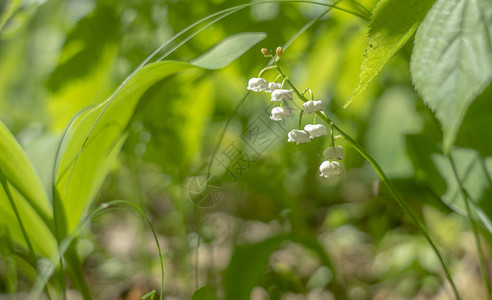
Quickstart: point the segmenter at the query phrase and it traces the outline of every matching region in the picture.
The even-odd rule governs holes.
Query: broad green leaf
[[[260,281],[263,277],[267,266],[270,255],[285,241],[285,237],[275,237],[257,243],[236,248],[233,254],[228,268],[225,275],[225,300],[235,300],[250,299],[250,294],[252,290]]]
[[[444,203],[454,210],[462,214],[465,214],[464,200],[460,192],[458,183],[453,172],[451,163],[439,147],[438,143],[423,135],[409,135],[407,138],[407,145],[409,154],[416,168],[421,171],[419,173],[436,194],[439,195]],[[472,149],[454,147],[450,153],[456,166],[457,172],[461,182],[474,204],[475,210],[486,228],[492,233],[492,203],[490,200],[492,196],[492,157],[482,158],[478,152]]]
[[[406,1],[394,0],[382,0],[378,2],[371,19],[369,34],[367,41],[367,47],[364,54],[365,58],[362,64],[359,84],[344,105],[346,107],[358,96],[364,91],[372,80],[376,77],[386,64],[405,44],[414,33],[434,1],[430,0],[410,0]]]
[[[52,220],[52,210],[46,193],[33,167],[15,138],[5,126],[4,124],[0,122],[0,166],[9,186],[8,187],[12,195],[28,234],[38,255],[46,256],[50,257],[56,250],[56,243],[51,230],[53,225]],[[13,239],[21,245],[26,246],[25,240],[13,209],[4,188],[0,185],[0,224],[8,228]]]
[[[214,291],[210,288],[206,286],[204,286],[197,290],[196,290],[191,299],[192,300],[214,300],[216,299]]]
[[[428,106],[435,112],[437,117],[442,122],[444,133],[444,150],[448,151],[453,143],[462,121],[470,104],[478,94],[486,88],[492,77],[492,0],[437,0],[425,18],[416,34],[414,50],[411,60],[411,71],[414,84]]]
[[[136,73],[113,99],[109,99],[94,108],[79,115],[68,130],[63,142],[58,168],[56,174],[56,189],[65,209],[66,229],[68,234],[74,229],[93,201],[126,137],[125,130],[137,104],[144,92],[157,82],[173,74],[194,67],[187,63],[171,61],[166,61],[145,66]],[[166,116],[164,110],[161,115]]]
[[[183,180],[187,175],[194,162],[201,165],[202,161],[198,160],[210,114],[213,114],[214,96],[214,87],[208,75],[203,77],[203,72],[187,73],[177,75],[154,86],[145,95],[145,100],[137,109],[135,120],[143,125],[142,131],[130,136],[125,146],[129,148],[131,152],[135,152],[146,161],[159,164],[163,172],[179,180]],[[166,111],[166,119],[162,118],[162,111]],[[141,141],[144,136],[148,136],[148,140]],[[168,147],[171,143],[174,147]]]
[[[201,67],[208,69],[219,69],[226,66],[235,60],[267,36],[265,33],[259,32],[253,32],[249,33],[242,33],[230,36],[224,39],[207,52],[199,57],[191,61],[192,64]]]
[[[26,154],[36,171],[42,183],[50,198],[51,198],[53,179],[53,168],[57,151],[60,141],[60,135],[56,135],[52,133],[43,133],[33,139],[23,146]]]

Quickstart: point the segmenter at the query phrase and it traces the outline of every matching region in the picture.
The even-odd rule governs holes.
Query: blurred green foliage
[[[258,52],[263,47],[273,50],[286,42],[302,27],[328,8],[310,4],[272,3],[246,8],[204,30],[165,58],[171,61],[151,65],[152,77],[131,81],[124,90],[135,91],[134,97],[121,98],[95,133],[114,130],[114,134],[101,136],[80,159],[84,172],[73,175],[84,189],[66,190],[66,173],[53,174],[51,167],[61,135],[75,114],[86,108],[71,130],[90,132],[103,103],[147,56],[175,34],[201,18],[245,1],[137,0],[113,1],[16,1],[0,2],[0,118],[23,146],[40,177],[40,181],[24,177],[23,168],[18,169],[21,184],[49,187],[57,175],[61,196],[72,200],[65,215],[71,231],[79,223],[85,208],[116,199],[132,200],[146,211],[162,242],[166,274],[164,295],[177,299],[234,299],[291,299],[411,299],[431,299],[443,297],[448,291],[437,260],[407,215],[396,205],[368,163],[342,140],[336,141],[346,149],[342,176],[326,180],[318,176],[318,167],[330,138],[325,137],[297,146],[286,142],[287,128],[296,127],[297,120],[288,121],[283,127],[269,121],[270,100],[263,94],[251,94],[236,112],[236,108],[246,93],[246,85],[269,61]],[[306,30],[286,49],[280,63],[298,87],[312,89],[315,98],[324,100],[330,117],[368,149],[428,227],[447,259],[464,299],[483,299],[485,292],[479,282],[471,234],[463,214],[463,201],[441,145],[443,135],[440,123],[412,86],[410,70],[414,26],[406,37],[409,41],[387,64],[347,109],[341,108],[357,86],[367,47],[368,22],[334,9]],[[159,263],[147,226],[133,216],[112,211],[97,218],[80,233],[78,250],[94,297],[114,298],[142,285],[149,290],[159,288]],[[490,259],[492,144],[489,138],[492,89],[488,87],[470,106],[457,133],[456,146],[450,151],[465,187],[473,202],[477,221],[481,219],[486,255]],[[228,124],[216,155],[217,159],[230,145],[251,156],[240,171],[224,168],[214,159],[211,170],[220,180],[222,190],[219,203],[210,208],[199,208],[189,199],[188,183],[197,175],[207,173],[224,125]],[[188,65],[227,37],[244,32],[266,33],[267,37],[246,52],[229,65],[194,67]],[[28,290],[34,269],[12,253],[12,238],[0,227],[0,293]],[[259,154],[250,149],[243,136],[250,125],[265,119],[273,142]],[[82,134],[67,151],[62,166],[70,169],[85,139]],[[360,2],[371,11],[378,1],[365,0]],[[352,1],[341,1],[343,8],[358,10]],[[3,129],[1,144],[14,139]],[[36,241],[36,247],[53,247],[52,243]],[[115,163],[107,159],[122,147]],[[34,217],[27,226],[40,227]],[[164,69],[163,64],[172,64],[177,70]],[[169,46],[177,46],[186,37],[181,37]],[[97,154],[102,144],[107,148],[103,155]],[[13,269],[25,270],[18,279]],[[3,172],[10,162],[1,160]],[[275,76],[266,72],[266,78],[273,81]],[[97,161],[93,169],[83,168]]]

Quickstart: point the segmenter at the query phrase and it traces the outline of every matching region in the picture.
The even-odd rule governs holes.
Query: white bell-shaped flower
[[[294,115],[289,107],[274,107],[271,112],[270,120],[271,119],[275,121],[279,121],[283,120],[283,118],[291,117]]]
[[[273,92],[273,91],[281,89],[282,85],[281,83],[271,82],[270,81],[268,88],[268,92]]]
[[[248,81],[248,85],[247,89],[253,91],[258,92],[262,91],[267,92],[269,87],[269,85],[268,81],[262,78],[252,78]]]
[[[292,101],[293,99],[293,95],[292,90],[282,89],[277,89],[272,92],[272,97],[271,101],[273,102],[278,101],[285,101],[289,100]]]
[[[344,157],[344,151],[343,147],[339,146],[335,146],[337,147],[328,147],[323,153],[326,159],[335,159],[342,160]]]
[[[306,126],[305,124],[304,130],[310,133],[310,137],[311,139],[317,137],[327,135],[327,130],[325,126],[321,124],[317,124],[315,125],[311,124],[307,124]]]
[[[324,109],[323,104],[321,100],[318,100],[314,101],[310,100],[304,103],[303,102],[302,108],[304,112],[304,113],[309,114],[313,113],[315,111],[323,111]]]
[[[327,161],[323,161],[319,168],[320,172],[320,176],[327,178],[331,176],[337,176],[341,174],[341,166],[339,162],[326,160]]]
[[[294,129],[295,130],[291,130],[288,134],[288,142],[294,142],[297,144],[303,143],[310,142],[310,135],[307,131]]]

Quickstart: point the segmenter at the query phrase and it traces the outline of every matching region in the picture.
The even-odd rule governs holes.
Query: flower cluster
[[[299,117],[299,129],[294,129],[289,132],[287,141],[292,142],[297,144],[306,143],[317,137],[324,136],[328,134],[326,127],[321,124],[316,124],[316,113],[314,116],[313,124],[306,124],[302,130],[301,127],[303,114],[311,114],[324,111],[324,106],[322,100],[313,100],[313,95],[310,89],[305,89],[302,95],[298,92],[285,75],[281,71],[276,63],[283,52],[282,47],[277,47],[276,52],[277,56],[275,60],[275,66],[265,67],[259,74],[257,78],[251,78],[248,83],[247,89],[251,91],[271,93],[271,101],[280,105],[272,108],[270,119],[274,121],[278,121],[295,116],[292,110],[288,105],[294,98],[294,91],[300,99],[304,101]],[[323,153],[326,160],[322,162],[319,168],[322,177],[338,176],[341,172],[341,167],[339,162],[334,160],[341,160],[344,156],[344,151],[342,146],[334,146],[333,127],[331,131],[332,139],[332,146],[328,147]],[[261,77],[265,71],[276,68],[280,74],[274,82],[269,82]],[[264,47],[261,51],[265,57],[273,57]],[[308,100],[304,97],[305,91],[309,91],[312,99]],[[285,89],[286,81],[294,89]],[[281,83],[276,82],[280,78],[284,78]]]

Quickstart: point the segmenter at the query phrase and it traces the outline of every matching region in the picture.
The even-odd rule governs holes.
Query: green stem
[[[360,145],[331,121],[323,112],[316,112],[317,115],[325,122],[338,131],[353,148],[371,164],[395,200],[411,218],[417,226],[428,242],[438,258],[441,264],[447,278],[453,290],[455,296],[457,300],[460,300],[461,298],[450,273],[436,245],[435,245],[425,227],[393,185],[388,179],[379,165],[371,155]],[[288,83],[299,98],[304,102],[308,101],[296,88],[290,80],[286,79],[286,83]],[[286,78],[288,77],[283,72],[277,64],[277,71]]]
[[[468,194],[463,186],[458,174],[455,163],[450,153],[447,156],[452,168],[454,175],[459,187],[460,193],[464,201],[467,215],[474,237],[479,263],[481,275],[487,291],[488,299],[492,299],[492,291],[488,275],[485,261],[485,257],[481,245],[479,231],[477,224],[473,218],[472,211],[471,211],[469,195]]]
[[[89,287],[85,278],[79,256],[76,250],[77,241],[76,237],[68,248],[65,256],[67,261],[67,265],[71,268],[75,282],[81,295],[84,300],[91,300],[92,298]]]
[[[298,128],[301,129],[302,129],[302,123],[303,111],[300,112],[299,121]]]
[[[330,125],[331,129],[331,147],[335,147],[334,129],[334,125],[332,121],[329,125]],[[317,114],[314,115],[317,116]]]
[[[281,89],[284,89],[285,83],[288,79],[285,75],[281,85]]]
[[[269,70],[277,68],[274,66],[269,66],[267,67],[266,67],[259,72],[258,77],[259,78],[261,78],[264,73]]]

